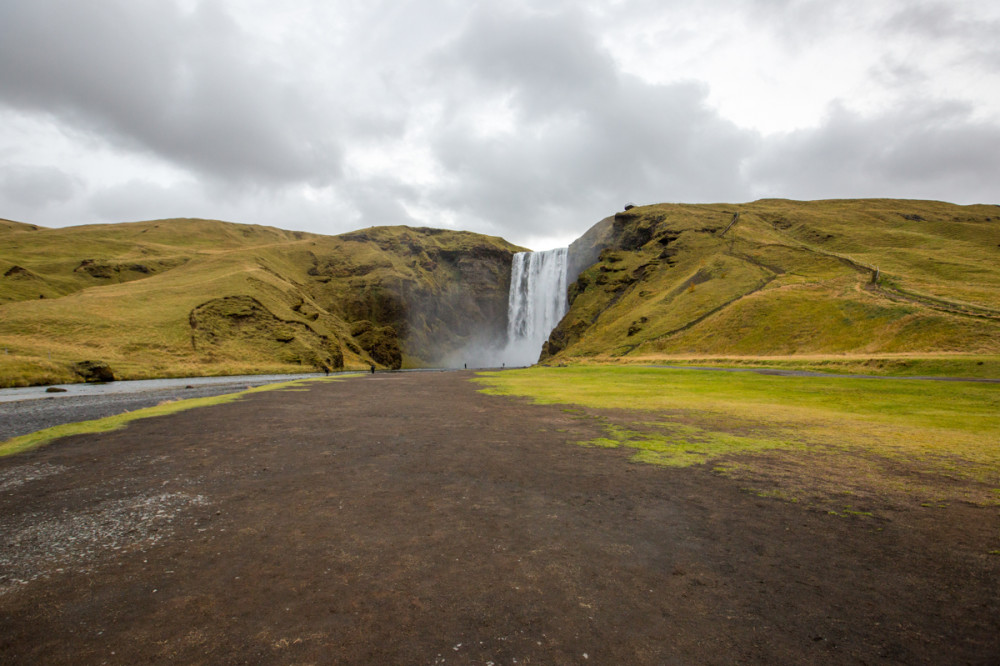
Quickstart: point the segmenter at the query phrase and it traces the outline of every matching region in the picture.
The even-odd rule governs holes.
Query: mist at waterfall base
[[[507,316],[508,320],[505,346],[470,345],[449,358],[451,367],[466,367],[473,368],[530,366],[538,361],[543,345],[567,311],[567,269],[568,247],[553,250],[517,253],[513,256]]]

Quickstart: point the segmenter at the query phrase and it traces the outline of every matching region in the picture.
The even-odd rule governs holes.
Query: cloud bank
[[[743,201],[759,197],[818,198],[884,196],[995,203],[1000,170],[1000,60],[1000,9],[988,1],[831,3],[814,0],[709,0],[697,4],[643,0],[427,2],[286,2],[203,0],[9,0],[0,9],[0,216],[50,226],[184,216],[210,217],[332,234],[381,223],[443,226],[496,234],[538,250],[567,242],[625,203]]]

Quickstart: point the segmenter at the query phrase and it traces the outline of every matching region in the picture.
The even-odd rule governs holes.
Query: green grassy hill
[[[504,341],[511,256],[520,249],[498,238],[447,230],[379,227],[331,236],[204,220],[179,219],[50,229],[0,219],[0,386],[80,380],[74,364],[102,360],[121,378],[269,372],[432,365],[467,345],[486,347]],[[925,359],[933,356],[940,372],[960,356],[995,374],[1000,370],[1000,207],[897,200],[847,200],[804,202],[764,200],[746,204],[658,205],[635,208],[603,220],[571,246],[571,309],[545,345],[542,361],[709,361],[778,363],[781,357],[856,370],[888,357],[913,372],[929,369]]]
[[[480,336],[502,338],[512,253],[520,249],[500,239],[466,232],[401,227],[374,228],[332,237],[258,226],[203,220],[180,219],[51,229],[0,220],[0,386],[79,381],[72,365],[82,361],[105,361],[120,378],[364,368],[371,362],[383,367],[426,364]]]
[[[597,224],[570,254],[598,257],[570,289],[571,310],[551,336],[542,357],[545,362],[585,358],[637,359],[724,356],[745,357],[797,355],[848,356],[955,354],[1000,355],[1000,205],[961,206],[939,202],[898,200],[842,200],[806,202],[763,200],[747,204],[683,205],[666,204],[634,208]]]

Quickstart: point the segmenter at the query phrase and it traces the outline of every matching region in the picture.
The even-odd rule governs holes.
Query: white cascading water
[[[503,354],[505,363],[514,366],[524,366],[533,364],[538,361],[543,344],[567,311],[567,267],[568,247],[539,252],[522,252],[514,255],[511,272],[511,283],[508,302],[508,342]]]

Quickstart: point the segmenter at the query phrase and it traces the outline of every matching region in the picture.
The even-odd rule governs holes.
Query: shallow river
[[[161,379],[113,382],[104,384],[71,384],[57,385],[66,392],[46,393],[47,387],[32,387],[0,389],[0,442],[18,436],[56,425],[105,417],[156,405],[169,400],[214,396],[241,391],[251,387],[324,375],[317,373],[290,375],[258,375]]]
[[[123,394],[131,394],[168,389],[182,389],[188,386],[199,387],[214,385],[258,386],[265,384],[311,377],[323,376],[323,372],[291,375],[254,375],[175,378],[109,382],[107,383],[79,383],[54,385],[54,388],[64,389],[65,392],[47,393],[48,386],[21,387],[0,389],[0,402],[27,400],[41,398]]]

